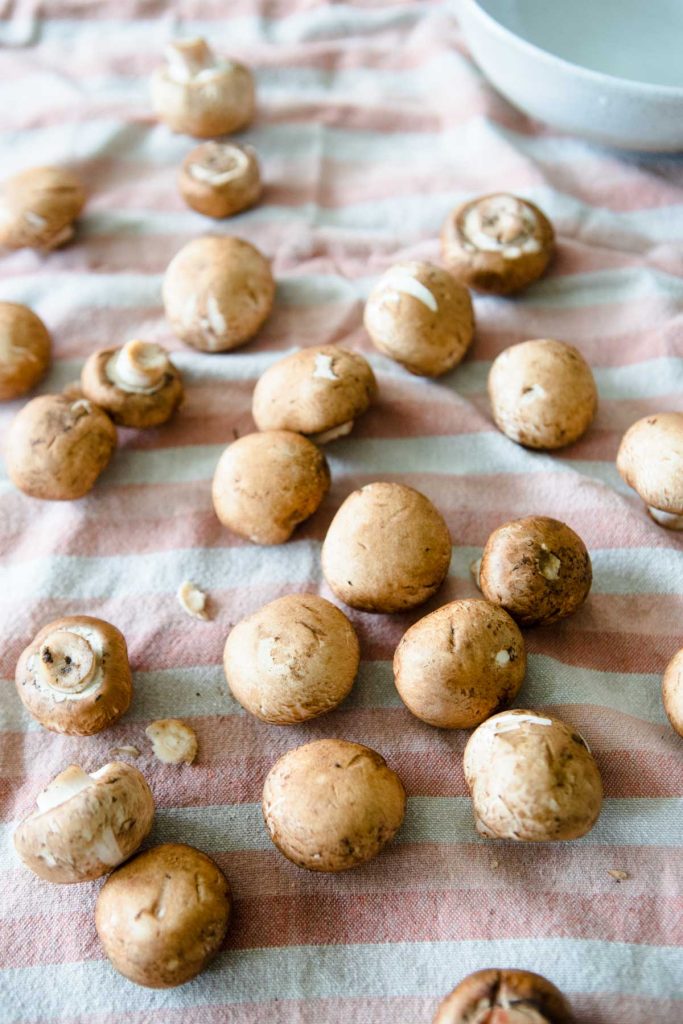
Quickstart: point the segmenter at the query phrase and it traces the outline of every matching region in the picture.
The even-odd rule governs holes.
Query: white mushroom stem
[[[67,694],[78,693],[86,688],[94,676],[99,662],[95,652],[85,637],[67,630],[58,630],[48,635],[40,648],[38,662],[38,673],[43,682],[54,689]]]
[[[355,422],[351,420],[330,429],[310,436],[310,440],[317,444],[322,445],[339,438],[348,435],[352,430]]]
[[[71,765],[55,777],[52,781],[36,798],[36,804],[40,812],[48,811],[64,803],[73,796],[85,789],[93,785],[93,778],[76,765]]]
[[[552,721],[544,717],[526,714],[518,714],[510,713],[510,714],[496,718],[493,724],[493,730],[496,735],[516,730],[524,723],[534,724],[544,726],[552,726]]]
[[[205,182],[214,187],[219,187],[244,174],[248,167],[248,156],[238,147],[229,143],[212,142],[207,144],[203,160],[194,162],[189,165],[189,172],[192,177],[199,181]]]
[[[337,380],[339,379],[333,368],[333,357],[325,353],[319,353],[315,354],[313,377],[322,379]]]
[[[211,49],[203,38],[196,37],[190,39],[174,41],[166,47],[165,54],[169,77],[179,82],[188,82],[202,71],[215,68],[216,64],[215,57]]]
[[[683,529],[683,515],[679,515],[671,513],[652,507],[648,507],[648,511],[653,520],[661,526],[667,529],[678,531]]]
[[[462,233],[467,242],[477,250],[502,253],[505,258],[517,258],[524,253],[534,253],[540,251],[540,243],[534,236],[536,224],[532,212],[514,197],[502,194],[490,197],[472,205],[465,211],[462,222]]]
[[[208,620],[209,616],[206,607],[207,595],[196,586],[192,581],[186,580],[180,585],[177,593],[178,601],[187,614],[194,618],[204,620]]]
[[[418,300],[433,312],[438,312],[438,303],[432,292],[405,267],[397,266],[389,269],[380,279],[379,285],[382,290],[391,291],[407,294]]]
[[[161,346],[136,339],[128,342],[109,360],[106,373],[110,380],[123,390],[139,392],[153,392],[161,386],[169,364],[167,354]]]

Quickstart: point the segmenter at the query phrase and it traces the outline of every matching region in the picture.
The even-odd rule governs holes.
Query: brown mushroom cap
[[[30,714],[46,728],[52,731],[72,735],[92,735],[111,725],[121,717],[128,708],[132,697],[132,678],[125,639],[117,628],[104,620],[89,616],[67,616],[45,625],[22,653],[16,666],[16,685],[20,698]]]
[[[20,396],[33,388],[45,374],[50,363],[51,341],[46,328],[41,319],[26,306],[8,302],[0,302],[0,400],[9,400]]]
[[[337,427],[345,433],[350,432],[355,418],[365,412],[377,392],[375,376],[368,362],[362,355],[344,350],[332,345],[326,345],[301,350],[278,361],[268,368],[258,381],[254,391],[252,407],[253,416],[259,430],[289,430],[312,436],[312,440],[323,443],[328,433],[336,436]]]
[[[433,377],[446,373],[462,360],[474,337],[474,315],[470,295],[466,288],[449,273],[429,262],[407,261],[395,265],[382,275],[370,294],[364,310],[364,324],[376,348],[408,369],[412,374]]]
[[[419,620],[405,633],[395,652],[393,666],[396,687],[402,700],[414,715],[429,724],[443,728],[472,728],[509,703],[520,689],[526,672],[526,654],[524,640],[515,622],[502,608],[478,599],[453,601]]]
[[[627,484],[632,487],[654,512],[658,510],[676,516],[683,515],[683,412],[668,412],[646,417],[639,420],[628,429],[622,439],[617,456],[617,469]],[[657,517],[657,521],[665,525],[666,519]]]
[[[489,537],[482,556],[479,577],[482,593],[488,601],[502,606],[520,625],[529,626],[552,623],[573,613],[583,604],[589,593],[592,581],[592,568],[589,554],[581,538],[567,525],[550,517],[531,516],[508,522],[494,531]]]
[[[530,202],[506,193],[493,193],[464,202],[448,216],[441,231],[441,253],[447,269],[466,286],[485,293],[508,294],[523,289],[535,281],[545,272],[554,250],[554,232],[551,224],[539,208]]]
[[[50,251],[70,240],[74,235],[73,221],[77,218],[85,204],[86,197],[82,184],[72,172],[58,167],[38,167],[20,172],[5,181],[0,190],[0,245],[12,249],[27,247]]]
[[[288,540],[295,528],[317,510],[329,488],[330,474],[325,457],[313,443],[299,434],[286,431],[267,431],[243,436],[224,450],[215,471],[212,488],[213,503],[216,514],[223,525],[254,543],[270,545],[283,543]]]
[[[200,350],[210,352],[231,350],[243,344],[256,334],[269,315],[274,301],[275,285],[268,260],[252,245],[238,238],[227,236],[204,236],[193,240],[184,246],[171,261],[165,273],[162,291],[166,315],[175,334],[187,344]]]
[[[121,348],[113,348],[94,352],[85,362],[81,376],[81,387],[85,397],[105,410],[115,423],[128,427],[142,429],[161,425],[169,419],[182,400],[183,386],[179,372],[162,346],[133,339]]]
[[[662,682],[662,693],[664,708],[668,718],[673,728],[679,735],[683,736],[683,648],[672,657],[665,670]]]
[[[38,809],[21,822],[14,834],[14,843],[18,854],[26,866],[42,878],[55,883],[78,883],[101,877],[133,854],[150,831],[155,809],[153,796],[143,775],[134,766],[120,762],[113,762],[90,774],[73,765],[61,772],[37,798]]]
[[[212,141],[201,144],[193,149],[184,160],[179,176],[179,187],[182,197],[189,206],[204,215],[219,219],[231,216],[253,205],[261,195],[262,187],[260,169],[255,150],[250,146],[227,141]]]
[[[488,388],[494,420],[501,431],[513,441],[534,449],[556,449],[577,441],[589,427],[597,409],[597,388],[590,368],[577,348],[558,341],[545,339],[519,343],[506,349],[494,360],[488,377]]]
[[[548,979],[532,972],[513,969],[486,969],[472,973],[462,980],[438,1007],[432,1024],[571,1024],[574,1020],[571,1009],[564,996]]]
[[[116,970],[136,984],[153,988],[169,988],[183,984],[200,973],[217,954],[227,931],[231,907],[230,889],[224,874],[211,859],[197,849],[183,844],[162,844],[138,855],[113,873],[100,891],[96,906],[95,923],[104,951]]]
[[[330,525],[322,547],[322,565],[324,576],[336,596],[352,607],[367,611],[388,613],[406,610],[422,604],[438,590],[447,575],[452,553],[451,540],[447,525],[431,501],[416,490],[398,483],[376,482],[365,486],[349,495],[340,507]]]
[[[236,699],[245,709],[264,721],[282,725],[299,723],[326,713],[338,705],[350,692],[358,670],[360,655],[358,639],[350,621],[337,607],[319,596],[310,594],[290,594],[267,604],[237,624],[228,635],[224,651],[224,669],[229,688]]]
[[[99,408],[86,400],[65,395],[40,395],[23,407],[12,422],[7,435],[6,460],[8,475],[17,488],[32,497],[50,500],[73,500],[81,497],[91,490],[99,476],[109,463],[117,442],[116,429],[107,415]]]
[[[254,80],[251,71],[242,63],[215,56],[202,37],[175,41],[166,48],[166,63],[156,70],[152,79],[152,102],[155,113],[172,131],[191,135],[200,138],[208,138],[238,131],[250,122],[254,114],[255,98]]]
[[[265,822],[273,842],[283,855],[300,867],[320,872],[336,872],[354,867],[375,857],[392,838],[402,823],[405,811],[405,790],[399,778],[378,753],[362,745],[339,739],[323,739],[291,750],[278,760],[267,776],[264,787],[262,808]]]
[[[485,837],[537,842],[575,839],[585,834],[594,826],[600,811],[602,799],[602,783],[596,763],[582,737],[560,720],[530,710],[516,709],[498,714],[488,719],[475,730],[464,749],[464,776],[471,793],[476,827]]]

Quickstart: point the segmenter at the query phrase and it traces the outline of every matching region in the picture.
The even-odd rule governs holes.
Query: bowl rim
[[[652,97],[657,96],[662,98],[683,100],[683,86],[676,86],[639,81],[594,70],[573,62],[533,43],[504,25],[485,9],[478,0],[458,0],[458,8],[469,7],[475,15],[485,22],[489,30],[506,42],[511,43],[544,63],[568,70],[589,82],[612,87],[624,92],[635,91]]]

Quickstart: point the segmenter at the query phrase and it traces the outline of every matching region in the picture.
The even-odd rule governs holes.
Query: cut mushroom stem
[[[174,41],[168,45],[165,51],[165,55],[171,75],[178,80],[185,81],[197,75],[202,71],[216,66],[215,57],[211,49],[203,38],[197,37],[189,39]]]
[[[206,182],[215,187],[223,185],[246,172],[249,165],[249,157],[241,148],[230,143],[210,142],[203,147],[202,160],[196,160],[189,165],[189,174],[198,181]]]
[[[169,361],[166,353],[161,346],[136,339],[128,342],[117,352],[107,369],[108,375],[112,381],[124,390],[152,390],[162,385]]]
[[[45,683],[58,691],[68,693],[77,693],[86,688],[93,678],[97,667],[97,657],[86,638],[78,634],[65,630],[57,630],[49,635],[40,647],[39,656],[39,669],[40,675]]]
[[[683,515],[674,514],[649,506],[647,510],[654,521],[665,528],[677,531],[683,530]]]

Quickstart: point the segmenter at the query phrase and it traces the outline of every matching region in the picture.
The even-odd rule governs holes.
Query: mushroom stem
[[[648,511],[652,519],[659,525],[667,529],[678,531],[683,530],[683,515],[679,515],[671,513],[652,507],[648,507]]]
[[[215,67],[215,57],[211,49],[203,38],[196,37],[190,39],[174,41],[168,45],[165,51],[165,56],[171,77],[179,81],[188,81],[202,71]]]
[[[239,176],[245,174],[248,168],[249,158],[247,154],[237,146],[229,143],[211,142],[206,144],[201,160],[190,163],[188,170],[191,176],[196,180],[206,182],[215,187],[219,187]]]
[[[112,375],[116,384],[124,389],[152,389],[161,384],[168,366],[168,360],[165,352],[161,346],[136,339],[128,342],[121,348],[115,358],[112,369]]]
[[[66,630],[57,630],[47,636],[39,650],[38,672],[43,681],[52,688],[65,693],[77,693],[83,690],[92,680],[97,667],[97,660],[95,652],[85,637]]]
[[[48,786],[36,797],[36,804],[39,811],[44,812],[52,809],[62,804],[75,795],[93,784],[93,779],[77,765],[71,765],[52,780]]]

